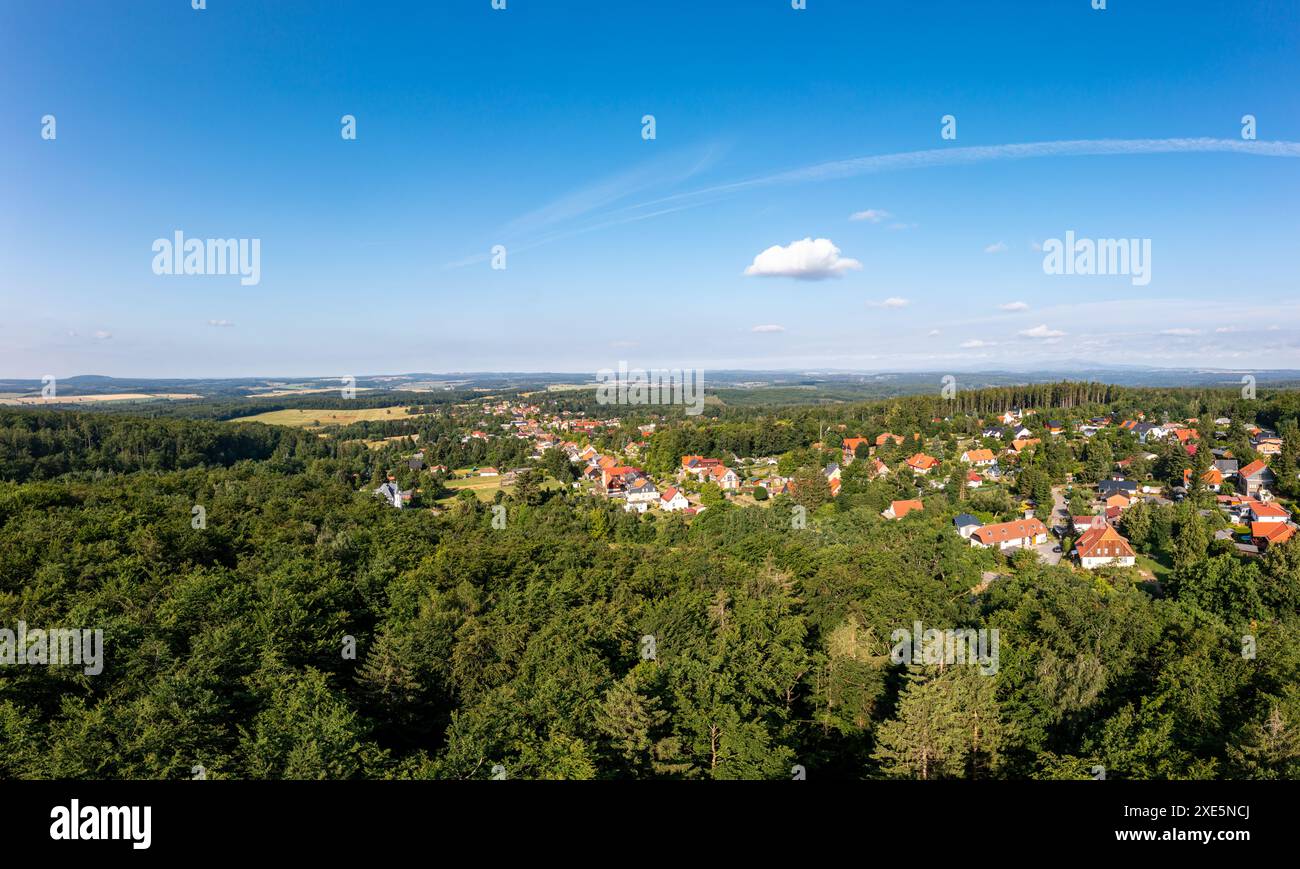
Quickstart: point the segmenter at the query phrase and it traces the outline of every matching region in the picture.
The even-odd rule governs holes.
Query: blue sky
[[[894,4],[815,0],[798,12],[786,0],[680,3],[513,0],[500,12],[484,0],[397,3],[211,0],[198,12],[185,0],[108,3],[10,0],[0,15],[0,376],[230,376],[498,370],[594,371],[623,361],[646,367],[957,370],[1043,367],[1058,362],[1267,368],[1300,367],[1296,250],[1300,249],[1300,5],[1288,2],[1109,2],[1102,12],[1086,1]],[[152,243],[179,230],[189,237],[260,238],[261,282],[248,287],[233,276],[154,275]],[[1070,230],[1080,237],[1151,239],[1151,278],[1044,274],[1041,244]],[[766,249],[825,238],[839,254],[797,277],[766,274],[790,252],[754,262]],[[1113,145],[1111,154],[1079,154],[1089,146],[1044,146],[1045,155],[1011,160],[996,146],[1031,143],[1197,139],[1221,144]],[[953,153],[798,171],[878,155],[979,148]],[[1258,142],[1243,143],[1240,118],[1258,118]],[[941,139],[941,116],[957,117],[957,140]],[[357,117],[356,141],[340,137],[342,115]],[[56,116],[57,139],[41,138],[44,115]],[[643,115],[655,115],[656,139],[641,138]],[[505,270],[490,267],[496,244],[507,249]]]

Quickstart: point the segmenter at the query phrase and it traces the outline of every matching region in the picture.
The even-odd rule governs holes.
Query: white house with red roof
[[[1136,556],[1128,541],[1111,525],[1106,524],[1088,529],[1075,542],[1075,553],[1083,569],[1092,569],[1109,566],[1130,567],[1134,566]]]
[[[1048,533],[1044,524],[1037,517],[983,526],[973,532],[970,538],[972,545],[982,548],[996,548],[1002,550],[1019,547],[1027,547],[1046,542]]]
[[[670,487],[660,494],[659,505],[660,509],[666,512],[672,512],[684,510],[690,506],[688,501],[679,489],[675,487]]]
[[[928,474],[931,470],[939,465],[939,461],[933,457],[922,453],[916,453],[906,461],[907,466],[917,473],[922,474]]]

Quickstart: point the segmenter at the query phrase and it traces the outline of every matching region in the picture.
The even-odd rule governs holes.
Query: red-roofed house
[[[1290,512],[1285,508],[1273,503],[1264,503],[1256,501],[1251,501],[1248,507],[1248,515],[1251,523],[1286,523],[1290,518]]]
[[[1270,487],[1275,484],[1276,479],[1274,474],[1263,461],[1256,460],[1241,468],[1238,473],[1238,490],[1243,494],[1253,497],[1258,495],[1262,490]]]
[[[1201,475],[1200,479],[1207,489],[1217,493],[1222,485],[1223,481],[1222,473],[1216,468],[1212,467]],[[1183,475],[1183,481],[1184,487],[1190,487],[1192,469],[1185,469]]]
[[[892,501],[889,507],[881,515],[886,518],[891,519],[900,519],[911,511],[923,511],[923,503],[919,500],[912,499],[910,500],[904,500]]]
[[[982,526],[973,533],[970,538],[972,545],[984,548],[994,547],[1002,550],[1019,547],[1027,547],[1046,542],[1048,533],[1044,524],[1038,518],[1031,518]]]
[[[1076,534],[1081,534],[1094,527],[1100,527],[1106,525],[1106,518],[1102,515],[1096,514],[1087,516],[1076,516],[1072,517],[1073,527]]]
[[[867,439],[862,437],[845,438],[841,443],[843,464],[847,466],[852,463],[856,455],[856,450],[860,446],[869,444]]]
[[[1285,522],[1252,522],[1251,527],[1251,537],[1256,546],[1262,551],[1273,545],[1284,543],[1293,537],[1296,531],[1296,527]]]
[[[672,512],[686,509],[690,504],[679,489],[671,487],[661,493],[659,505],[661,509],[667,512]]]
[[[1132,567],[1135,563],[1135,554],[1128,542],[1115,528],[1108,525],[1094,527],[1085,532],[1075,541],[1075,552],[1083,569],[1093,569],[1105,566]]]
[[[923,453],[917,453],[908,459],[906,463],[915,473],[926,474],[931,470],[939,465],[939,461],[933,457],[927,455]]]

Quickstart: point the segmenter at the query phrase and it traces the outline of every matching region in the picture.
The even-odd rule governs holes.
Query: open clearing
[[[203,398],[199,394],[136,393],[117,393],[109,394],[57,396],[48,400],[38,395],[28,396],[0,397],[0,404],[27,405],[47,405],[92,403],[122,401],[182,400]]]
[[[447,480],[444,484],[446,488],[452,490],[453,494],[446,498],[440,499],[439,504],[444,506],[455,498],[462,489],[472,491],[480,501],[491,502],[498,491],[503,490],[508,494],[513,492],[514,485],[503,485],[503,475],[492,477],[474,477]],[[540,481],[539,487],[542,491],[564,489],[563,484],[549,477]],[[466,469],[457,473],[469,473]]]
[[[337,425],[346,425],[361,421],[390,420],[409,418],[413,416],[402,406],[382,408],[332,409],[290,409],[271,411],[233,419],[232,422],[260,422],[265,424],[309,428]]]

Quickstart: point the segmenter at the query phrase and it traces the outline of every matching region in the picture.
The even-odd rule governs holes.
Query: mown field
[[[408,418],[412,416],[404,406],[375,408],[361,408],[344,410],[336,409],[286,409],[266,412],[237,418],[232,422],[259,422],[271,425],[278,425],[303,428],[314,428],[337,425],[347,425],[362,421]]]
[[[453,490],[453,495],[448,498],[441,499],[440,503],[451,501],[462,490],[472,491],[480,501],[487,502],[493,501],[497,492],[503,490],[508,494],[512,494],[514,486],[503,484],[504,475],[492,477],[473,477],[447,480],[444,484],[447,489]],[[565,487],[558,481],[548,477],[540,482],[539,488],[545,491],[561,490]],[[469,469],[459,469],[455,473],[460,474],[470,473]]]

